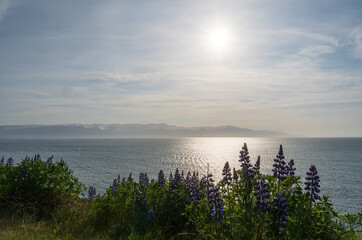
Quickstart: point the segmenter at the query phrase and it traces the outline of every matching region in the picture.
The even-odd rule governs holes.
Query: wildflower
[[[285,158],[283,154],[283,150],[282,145],[280,145],[280,149],[278,154],[274,160],[275,163],[273,165],[274,169],[272,170],[274,174],[272,175],[282,181],[286,179],[287,167],[285,162],[283,159]]]
[[[7,166],[13,166],[14,164],[14,162],[12,158],[10,157],[7,161]]]
[[[140,184],[145,186],[148,187],[149,185],[149,179],[147,175],[147,173],[141,172],[139,175],[139,182]]]
[[[305,190],[307,190],[307,196],[310,196],[312,201],[315,202],[315,200],[317,200],[321,197],[317,194],[321,191],[319,190],[320,186],[319,184],[320,180],[318,175],[317,175],[318,173],[316,169],[315,165],[312,165],[309,170],[310,170],[307,174],[305,185],[306,185]]]
[[[34,158],[36,162],[41,162],[41,159],[39,154],[35,155],[35,158]]]
[[[294,161],[292,158],[288,164],[287,169],[287,175],[292,176],[296,175],[295,174],[296,167],[295,169],[294,166]]]
[[[0,166],[4,166],[4,158],[3,156],[0,162]]]
[[[268,184],[265,182],[265,178],[259,175],[257,178],[258,179],[256,182],[255,191],[254,195],[256,198],[257,199],[256,204],[263,212],[266,212],[270,210],[270,202],[269,200],[270,196],[268,188]]]
[[[53,155],[49,158],[48,158],[46,162],[47,164],[51,164],[52,163]]]
[[[174,185],[176,185],[184,180],[183,176],[180,174],[178,168],[176,168],[176,169],[172,183]]]
[[[148,220],[149,222],[153,222],[155,215],[155,211],[152,209],[150,209],[148,213]]]
[[[260,173],[260,156],[258,156],[257,160],[254,166],[253,165],[253,169],[256,173]]]
[[[188,189],[191,201],[197,204],[199,203],[201,199],[198,182],[196,178],[192,177],[191,177],[191,173],[187,175],[189,176],[190,174],[190,177],[187,178],[186,185],[187,189]]]
[[[118,189],[118,185],[119,183],[118,179],[114,179],[112,186],[112,194],[116,194]]]
[[[221,224],[222,222],[224,210],[224,205],[223,200],[221,196],[220,189],[219,187],[212,184],[208,190],[207,191],[207,199],[209,204],[210,210],[210,218],[214,218]]]
[[[158,175],[158,185],[162,187],[163,185],[164,187],[165,182],[165,178],[164,174],[162,170],[161,169]]]
[[[276,212],[276,214],[279,226],[279,230],[282,235],[285,235],[287,224],[288,208],[288,204],[287,200],[284,196],[284,193],[279,193],[279,191],[276,195],[276,196],[273,201],[273,205]]]
[[[91,201],[95,198],[96,194],[96,188],[92,186],[90,186],[88,192],[88,200]]]
[[[242,146],[242,151],[240,151],[240,157],[239,162],[241,162],[241,166],[243,174],[245,180],[248,179],[253,178],[254,174],[252,168],[252,166],[250,162],[250,158],[248,150],[246,143],[245,142],[243,148]]]
[[[232,176],[230,167],[228,162],[226,162],[222,171],[222,175],[224,176],[222,180],[226,183],[224,184],[230,185],[230,184],[232,180]]]
[[[60,163],[63,164],[66,162],[62,159],[64,158],[61,158]]]

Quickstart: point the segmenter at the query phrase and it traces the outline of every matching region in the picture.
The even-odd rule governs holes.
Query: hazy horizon
[[[0,125],[63,124],[139,124],[162,123],[185,127],[212,127],[228,125],[255,130],[281,131],[294,136],[309,137],[362,137],[362,2],[353,0],[341,1],[215,1],[98,1],[0,0],[0,113]]]

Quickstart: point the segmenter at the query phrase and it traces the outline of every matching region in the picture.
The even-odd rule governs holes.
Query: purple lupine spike
[[[295,166],[294,161],[292,158],[288,164],[287,169],[287,174],[290,176],[294,176],[295,174],[296,167],[295,169],[294,164]]]
[[[289,210],[288,209],[288,204],[287,200],[284,196],[284,195],[283,191],[282,193],[277,192],[276,196],[273,201],[273,207],[274,207],[277,218],[278,218],[279,230],[282,235],[285,235],[286,231],[287,223],[287,218]]]
[[[4,156],[3,156],[0,162],[0,166],[4,166]]]
[[[90,186],[88,192],[88,200],[91,201],[95,198],[96,194],[96,188],[94,186]]]
[[[314,202],[320,198],[321,197],[317,194],[320,192],[319,187],[320,189],[320,184],[319,186],[320,180],[315,165],[312,165],[309,170],[310,170],[307,174],[305,185],[306,185],[305,189],[307,192],[306,191],[307,196],[310,196],[311,200]]]
[[[24,164],[28,164],[30,159],[29,158],[27,155],[24,160]]]
[[[41,162],[41,158],[39,154],[37,154],[35,158],[36,163],[37,162]]]
[[[237,172],[236,171],[234,167],[233,169],[233,179],[234,181],[238,181],[239,177]]]
[[[51,164],[52,163],[53,155],[52,156],[48,158],[46,162],[47,164]]]
[[[10,157],[7,161],[7,166],[13,166],[14,164],[14,162],[12,158]]]
[[[158,185],[162,187],[163,185],[164,187],[165,182],[165,178],[164,174],[162,170],[161,169],[158,175]]]
[[[258,174],[257,179],[258,179],[256,183],[254,196],[256,197],[256,205],[264,212],[266,212],[270,210],[270,202],[269,200],[270,196],[268,188],[268,184],[265,182],[265,178],[259,175]]]
[[[283,159],[285,158],[283,154],[283,150],[282,145],[280,145],[280,149],[278,154],[274,160],[275,163],[273,165],[273,176],[277,178],[282,181],[286,179],[287,167],[285,162]]]
[[[244,180],[249,179],[254,177],[254,173],[252,169],[252,165],[250,162],[250,158],[248,150],[246,143],[245,142],[243,148],[242,146],[242,151],[240,151],[240,157],[239,162],[241,162],[241,169],[243,174]]]
[[[126,183],[126,181],[125,177],[123,177],[122,182],[122,183]]]
[[[112,194],[116,194],[118,189],[119,181],[116,179],[114,179],[112,186]]]
[[[173,181],[173,176],[171,171],[169,177],[169,182],[172,183]]]
[[[172,183],[173,185],[177,185],[179,183],[183,181],[183,177],[182,176],[179,172],[178,168],[176,168],[176,169]]]
[[[147,175],[147,173],[141,172],[139,175],[139,182],[140,184],[145,186],[148,187],[149,185],[149,179]]]
[[[198,176],[198,172],[195,172],[194,170],[192,177],[193,180],[197,180],[198,181],[199,180]]]
[[[219,187],[213,184],[212,183],[207,191],[207,199],[209,204],[210,210],[210,218],[214,218],[221,224],[222,222],[224,210],[224,205],[223,200],[221,196],[220,189]]]
[[[232,176],[230,167],[228,162],[226,162],[222,171],[223,179],[221,180],[223,180],[225,184],[230,185],[232,180]]]
[[[191,173],[190,172],[190,177],[187,178],[186,182],[186,186],[188,190],[190,195],[190,199],[194,204],[198,204],[200,202],[201,198],[199,189],[198,180],[195,178],[191,177]]]
[[[117,179],[118,183],[120,183],[121,179],[120,174],[118,174]]]
[[[260,173],[260,156],[258,156],[258,157],[254,166],[253,165],[253,169],[256,173]]]

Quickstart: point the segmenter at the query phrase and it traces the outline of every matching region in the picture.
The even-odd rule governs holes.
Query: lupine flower
[[[228,185],[230,185],[230,184],[232,180],[232,176],[230,167],[228,162],[226,162],[222,171],[222,175],[224,176],[222,180]]]
[[[119,182],[117,179],[114,179],[112,186],[112,194],[113,194],[117,193]]]
[[[171,171],[169,177],[169,182],[172,183],[173,181],[173,176]]]
[[[319,190],[320,186],[319,184],[320,180],[318,175],[317,175],[318,173],[316,169],[315,165],[312,165],[309,170],[310,170],[307,174],[305,185],[306,185],[305,190],[307,190],[307,196],[310,196],[313,202],[316,200],[317,200],[321,197],[317,194],[321,191]]]
[[[64,158],[61,158],[60,163],[64,164],[66,162],[62,159]]]
[[[149,183],[149,179],[147,175],[147,173],[141,172],[139,175],[139,182],[140,184],[145,186],[148,187]]]
[[[190,177],[187,178],[186,183],[187,188],[189,192],[191,201],[197,204],[199,203],[201,199],[198,182],[196,176],[197,175],[193,175],[196,177],[192,177],[191,178],[191,173],[187,175],[189,176],[190,174]]]
[[[233,180],[236,181],[237,181],[239,177],[237,172],[236,171],[234,167],[233,169]]]
[[[296,167],[295,169],[294,166],[294,161],[292,158],[288,164],[287,169],[288,170],[287,173],[289,176],[294,176],[295,174]]]
[[[123,177],[122,182],[122,183],[126,183],[126,181],[125,177]]]
[[[91,201],[95,198],[96,194],[96,190],[95,187],[91,186],[90,185],[88,192],[88,200]]]
[[[221,224],[222,222],[224,210],[224,206],[223,199],[222,199],[219,187],[212,184],[207,191],[207,199],[209,204],[210,210],[210,218],[214,218]]]
[[[252,169],[252,165],[250,162],[250,158],[248,150],[246,143],[245,142],[243,148],[242,146],[242,151],[240,151],[240,157],[239,162],[241,162],[241,169],[243,173],[244,179],[249,179],[253,177],[254,175],[254,173]]]
[[[39,154],[38,154],[36,155],[35,156],[35,161],[37,162],[41,162],[41,159]]]
[[[257,198],[256,205],[264,212],[266,212],[270,210],[270,202],[269,200],[270,196],[268,188],[268,184],[265,182],[265,178],[259,175],[257,178],[258,179],[256,183],[254,196]]]
[[[22,169],[21,173],[22,177],[22,178],[24,181],[28,181],[29,177],[28,176],[29,168],[27,166],[23,166]]]
[[[4,158],[3,156],[0,162],[0,166],[4,166]]]
[[[272,175],[282,181],[286,179],[287,167],[285,162],[283,159],[285,158],[283,154],[283,150],[282,145],[280,145],[280,149],[278,154],[274,160],[275,163],[273,165],[274,169],[272,170],[274,174]]]
[[[148,220],[149,222],[153,222],[155,215],[155,211],[152,209],[150,209],[148,213]]]
[[[258,156],[257,160],[254,166],[253,165],[253,170],[258,173],[260,173],[260,156]]]
[[[158,185],[162,187],[163,185],[164,187],[165,182],[165,178],[164,174],[162,170],[161,169],[158,175]]]
[[[7,166],[13,166],[14,164],[14,162],[12,158],[10,157],[7,161]]]
[[[29,162],[29,157],[27,155],[24,160],[24,164],[28,164]]]
[[[189,171],[186,176],[186,182],[190,181],[192,179],[192,175],[191,175],[190,171]]]
[[[53,155],[49,158],[48,158],[46,162],[47,164],[51,164],[52,163]]]
[[[174,185],[176,185],[184,180],[183,177],[179,172],[178,168],[176,168],[176,169],[172,183]]]
[[[287,200],[284,196],[284,193],[279,193],[279,191],[276,195],[276,196],[273,201],[273,206],[276,212],[276,215],[278,219],[279,226],[279,230],[282,235],[285,235],[287,224],[288,208],[288,204]]]

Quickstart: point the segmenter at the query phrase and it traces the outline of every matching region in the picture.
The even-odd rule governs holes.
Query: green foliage
[[[26,212],[34,213],[40,217],[48,215],[52,213],[56,207],[63,205],[69,202],[77,200],[84,189],[83,185],[79,182],[77,178],[73,176],[73,171],[69,169],[67,164],[63,161],[54,163],[42,161],[35,159],[27,159],[22,161],[15,166],[10,165],[0,166],[0,208],[5,208],[18,213]]]

